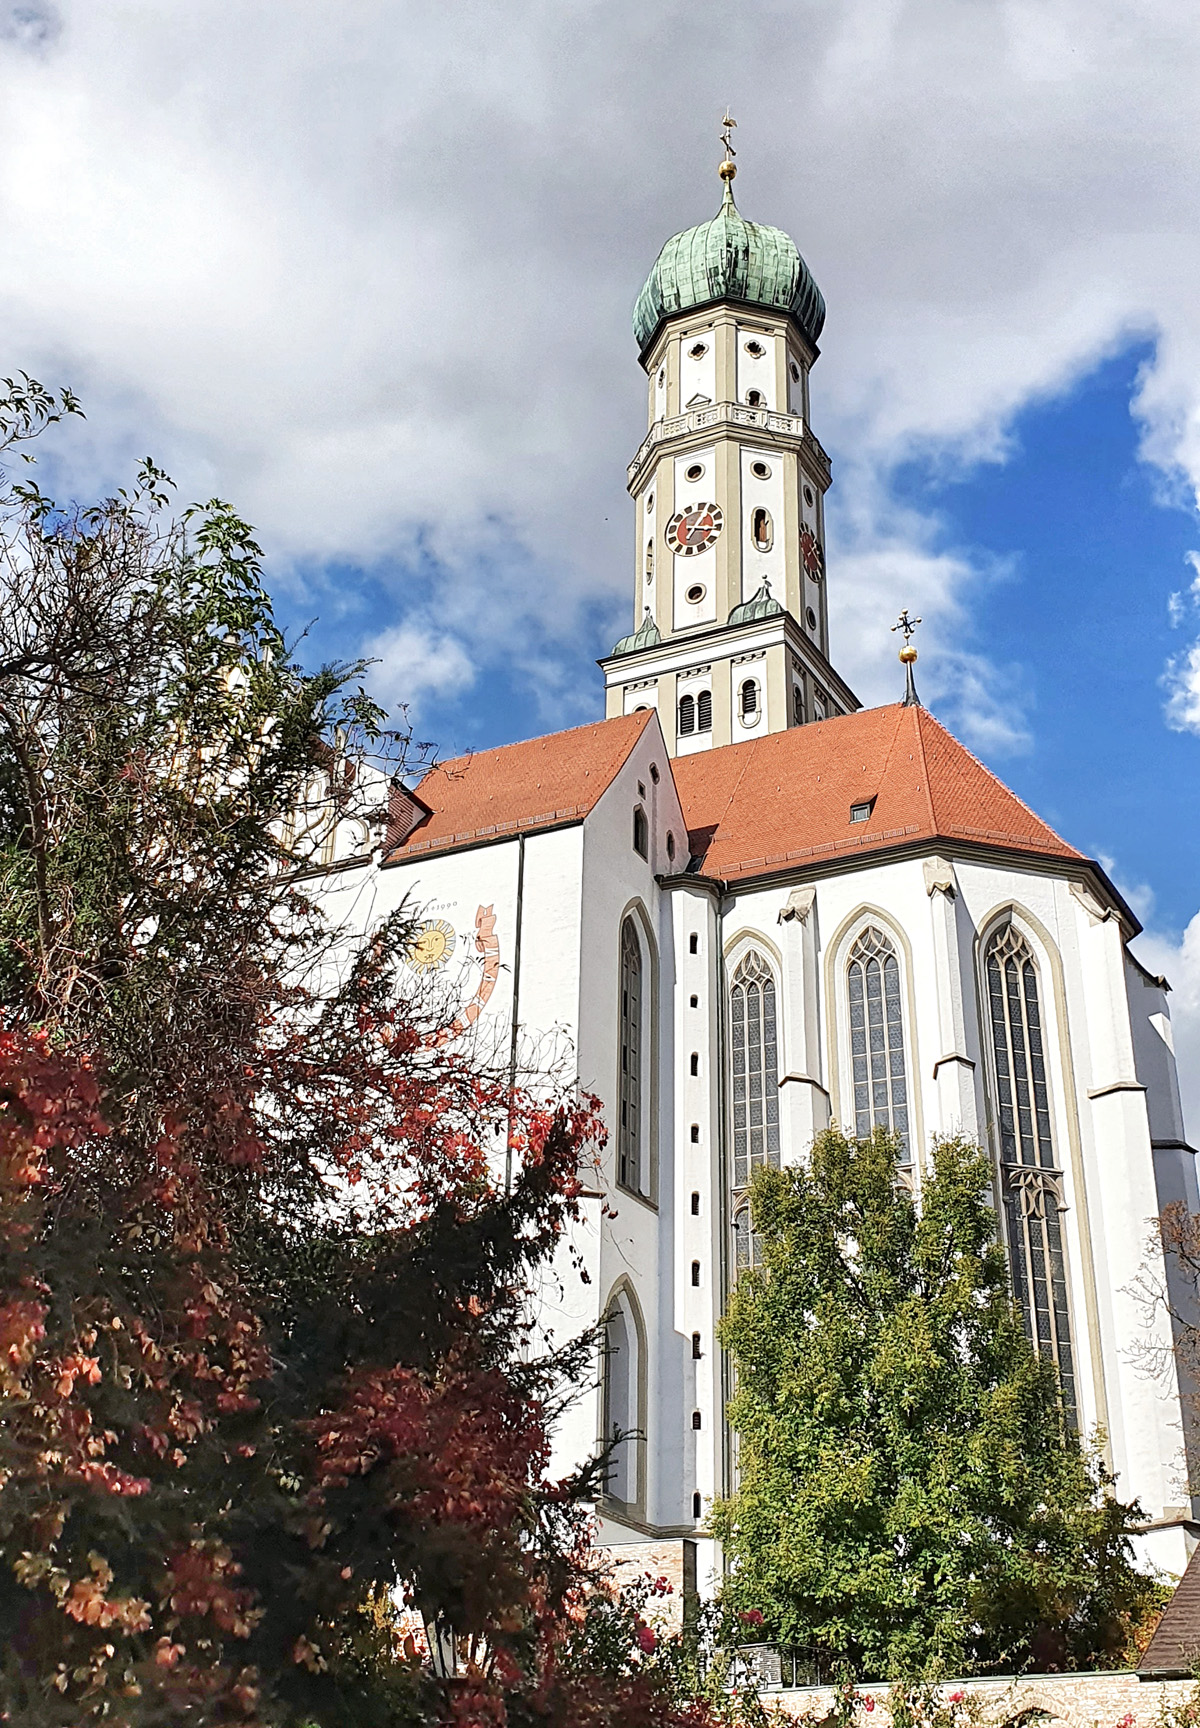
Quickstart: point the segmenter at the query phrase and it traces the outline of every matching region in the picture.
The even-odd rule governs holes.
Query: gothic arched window
[[[1037,970],[1032,952],[1021,933],[1010,923],[990,938],[985,959],[989,1015],[996,1080],[996,1119],[1005,1215],[1014,1292],[1030,1341],[1057,1364],[1065,1411],[1072,1426],[1076,1420],[1074,1373],[1061,1220],[1063,1189],[1053,1144]]]
[[[696,728],[698,732],[712,732],[712,695],[710,690],[705,689],[698,692],[696,708]]]
[[[776,987],[768,965],[757,952],[751,951],[737,968],[731,990],[730,1006],[733,1136],[732,1188],[738,1192],[748,1185],[752,1171],[763,1163],[778,1167],[780,1159],[779,1103],[777,1044]]]
[[[636,1193],[642,1192],[642,1106],[641,1091],[643,1000],[643,968],[640,942],[632,918],[627,918],[622,925],[620,984],[620,1087],[618,1133],[618,1179],[620,1184]]]
[[[758,1268],[762,1263],[761,1238],[752,1228],[749,1206],[743,1206],[734,1216],[734,1279],[744,1271]]]
[[[679,734],[684,735],[691,735],[695,730],[695,700],[691,694],[685,694],[679,700]]]
[[[624,1291],[611,1302],[605,1319],[603,1380],[603,1421],[604,1443],[613,1445],[606,1488],[609,1495],[628,1504],[638,1500],[639,1452],[642,1426],[640,1400],[639,1331],[629,1292]]]
[[[896,1135],[901,1143],[905,1163],[910,1158],[907,1086],[899,965],[893,944],[878,927],[868,925],[851,948],[848,965],[850,1037],[856,1136],[866,1138],[879,1126]]]

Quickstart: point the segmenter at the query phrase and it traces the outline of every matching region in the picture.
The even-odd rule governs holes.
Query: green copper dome
[[[769,581],[764,579],[762,586],[750,600],[735,607],[730,613],[727,621],[729,625],[743,624],[773,615],[782,613],[784,609],[776,599],[771,595]]]
[[[612,651],[613,656],[633,652],[643,648],[660,644],[663,639],[647,605],[643,622],[636,632],[621,639],[616,643]]]
[[[636,301],[632,324],[641,354],[645,354],[663,319],[715,301],[728,300],[790,314],[815,347],[825,320],[824,299],[792,239],[779,229],[745,221],[736,206],[728,179],[722,205],[715,218],[671,237],[663,247]]]

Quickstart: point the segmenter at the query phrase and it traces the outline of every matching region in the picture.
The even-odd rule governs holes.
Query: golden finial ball
[[[899,659],[903,664],[908,665],[916,662],[918,658],[918,652],[916,648],[910,644],[906,644],[899,652]]]
[[[727,159],[720,164],[718,172],[721,179],[726,182],[730,182],[735,178],[737,171],[736,164],[731,160]]]

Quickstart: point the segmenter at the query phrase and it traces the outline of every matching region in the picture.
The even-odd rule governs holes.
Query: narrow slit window
[[[696,728],[698,732],[705,733],[712,731],[712,695],[710,690],[701,690],[697,697]]]
[[[758,689],[757,682],[752,679],[748,679],[743,682],[740,692],[740,705],[742,719],[752,719],[758,714]]]
[[[700,1262],[694,1260],[691,1264],[691,1280],[692,1286],[699,1287],[701,1280],[701,1267]]]
[[[648,824],[644,809],[640,805],[634,809],[633,822],[633,848],[644,859],[648,857]]]
[[[698,1360],[702,1358],[701,1335],[698,1331],[692,1334],[692,1360]]]
[[[773,525],[770,512],[762,507],[757,507],[752,511],[751,526],[752,539],[756,551],[769,552],[773,544]]]

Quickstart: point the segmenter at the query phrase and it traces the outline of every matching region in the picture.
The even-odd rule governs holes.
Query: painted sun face
[[[448,962],[454,950],[456,939],[453,927],[443,919],[425,921],[420,925],[406,955],[408,965],[417,973],[427,973],[437,970]]]
[[[718,505],[706,502],[689,506],[671,518],[666,529],[667,545],[682,556],[693,556],[707,549],[717,540],[723,525],[723,513]]]

